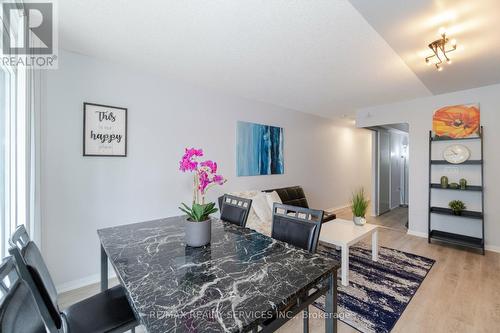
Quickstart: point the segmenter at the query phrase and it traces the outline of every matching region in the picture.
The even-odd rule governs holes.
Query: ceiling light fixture
[[[448,56],[447,53],[457,50],[457,43],[455,39],[450,41],[446,34],[446,30],[442,27],[439,31],[441,38],[429,44],[428,47],[432,50],[434,54],[430,56],[425,58],[425,62],[429,65],[433,64],[439,72],[443,70],[442,64],[443,66],[443,61],[446,61],[446,63],[451,64],[451,60]],[[451,48],[447,49],[446,48],[448,44],[451,44]]]

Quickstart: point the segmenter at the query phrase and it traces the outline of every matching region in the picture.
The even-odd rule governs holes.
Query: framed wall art
[[[458,105],[442,107],[434,112],[433,117],[433,132],[435,137],[449,139],[461,139],[479,137],[480,125],[480,113],[479,104],[466,104],[464,105]]]
[[[284,162],[283,149],[284,145],[283,128],[272,126],[246,122],[238,121],[237,126],[237,176],[254,176],[259,175],[284,174]]]
[[[123,157],[127,156],[127,108],[104,105],[84,102],[83,107],[84,111],[83,140],[83,156],[96,156]]]

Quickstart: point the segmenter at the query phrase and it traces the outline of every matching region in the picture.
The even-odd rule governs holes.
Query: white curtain
[[[8,255],[8,239],[17,226],[24,224],[33,239],[40,245],[40,237],[38,197],[38,158],[39,115],[41,102],[40,93],[41,72],[24,67],[4,67],[0,67],[0,178],[0,258]],[[11,23],[11,29],[17,25]],[[16,33],[10,34],[15,37]]]

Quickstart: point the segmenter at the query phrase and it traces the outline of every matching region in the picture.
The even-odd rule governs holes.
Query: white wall
[[[221,171],[229,180],[227,184],[211,194],[212,199],[224,191],[248,189],[261,189],[300,184],[304,187],[312,207],[327,208],[345,205],[353,189],[359,186],[371,187],[371,135],[369,131],[357,129],[322,118],[262,103],[234,97],[175,82],[137,70],[66,52],[60,52],[59,70],[48,71],[46,79],[46,98],[42,124],[41,200],[43,235],[43,253],[56,283],[61,290],[96,281],[99,270],[99,246],[96,230],[100,228],[181,214],[177,208],[181,201],[189,202],[191,195],[191,176],[178,172],[178,161],[185,147],[191,146],[203,148],[207,156],[219,162]],[[238,119],[284,127],[285,153],[285,174],[271,176],[235,177],[235,130]],[[124,107],[128,108],[128,156],[124,158],[82,157],[82,105],[84,101]]]
[[[388,105],[366,108],[358,111],[357,118],[357,126],[362,127],[406,122],[410,124],[409,139],[409,223],[410,233],[422,235],[427,235],[428,185],[429,181],[428,170],[428,141],[429,131],[432,127],[432,117],[433,111],[443,106],[459,104],[480,103],[481,115],[481,121],[485,129],[484,150],[485,163],[484,167],[485,187],[485,239],[487,248],[494,250],[500,250],[500,226],[498,218],[500,214],[500,206],[496,202],[500,196],[500,187],[496,185],[498,181],[497,173],[500,168],[500,156],[498,152],[498,146],[500,142],[500,132],[495,127],[500,118],[499,110],[500,100],[500,84],[485,87],[424,98]],[[476,221],[454,219],[453,221],[444,219],[441,223],[473,235],[477,229],[473,225]],[[457,180],[464,175],[471,178],[474,173],[466,170],[463,175],[459,170],[450,170],[456,173]],[[466,201],[476,208],[477,198],[466,197]],[[449,198],[439,197],[440,203],[445,205]],[[440,154],[444,146],[437,147],[436,154]],[[436,177],[439,171],[435,171]],[[472,181],[477,182],[478,178]]]

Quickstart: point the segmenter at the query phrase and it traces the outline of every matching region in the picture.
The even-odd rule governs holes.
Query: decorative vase
[[[459,188],[459,184],[457,183],[450,183],[449,186],[450,189],[457,189]]]
[[[442,189],[443,188],[447,188],[448,186],[448,177],[446,176],[442,176],[440,181]]]
[[[354,216],[353,219],[354,224],[360,226],[364,225],[365,223],[366,225],[366,221],[365,217],[360,217]]]
[[[459,182],[460,184],[460,188],[461,190],[465,190],[467,186],[467,180],[463,178],[462,179],[461,178]]]
[[[209,244],[211,240],[211,219],[206,219],[208,220],[197,222],[186,219],[185,226],[185,240],[187,245],[193,247],[200,247]]]

